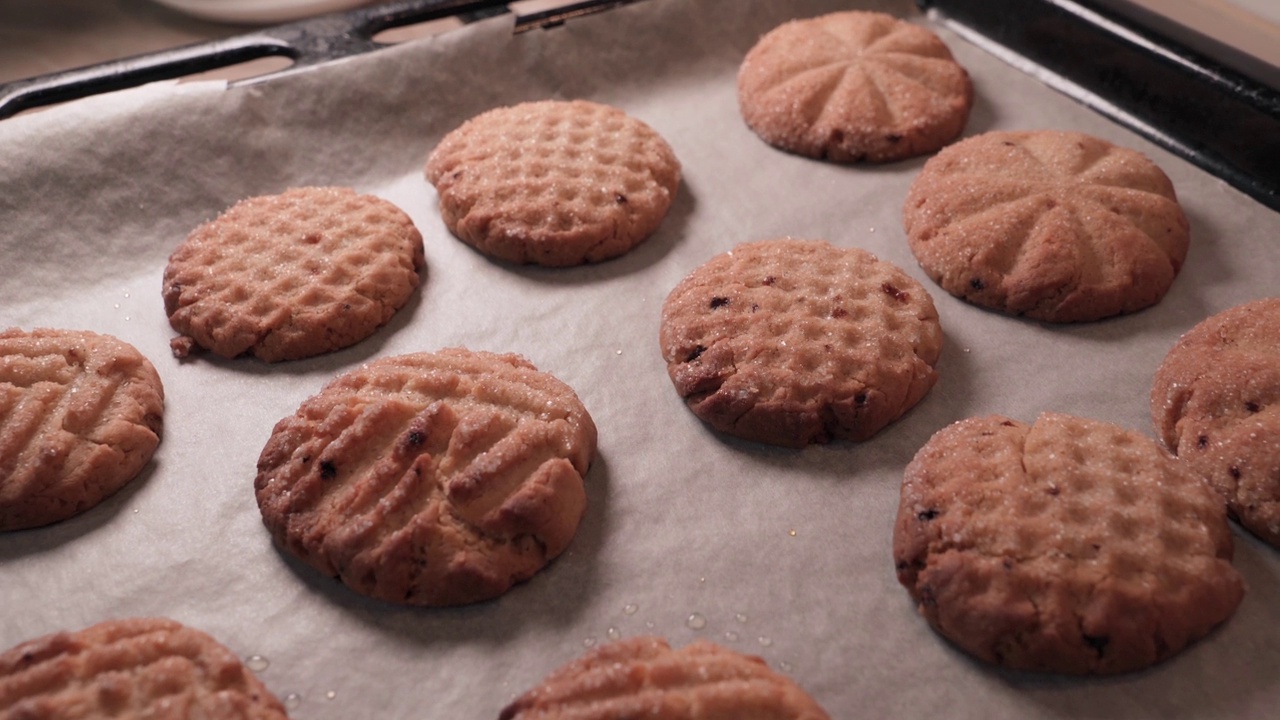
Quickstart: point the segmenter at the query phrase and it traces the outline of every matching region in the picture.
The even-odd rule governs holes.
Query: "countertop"
[[[247,31],[247,26],[200,21],[146,0],[17,0],[0,4],[0,82],[7,82],[185,45],[232,36]]]

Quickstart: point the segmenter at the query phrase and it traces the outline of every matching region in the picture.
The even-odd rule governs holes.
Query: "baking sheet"
[[[1250,588],[1236,616],[1213,635],[1156,669],[1114,679],[1073,679],[1005,673],[974,663],[931,632],[895,580],[890,545],[901,470],[932,432],[962,417],[995,412],[1030,421],[1043,409],[1069,412],[1151,432],[1146,400],[1152,373],[1178,335],[1209,314],[1278,291],[1280,215],[937,27],[974,79],[978,97],[966,134],[998,129],[1079,129],[1146,152],[1170,174],[1191,220],[1192,246],[1185,268],[1163,303],[1136,315],[1081,326],[1053,327],[983,312],[941,293],[915,265],[900,225],[901,201],[924,158],[881,166],[834,166],[777,152],[757,140],[738,118],[734,77],[741,58],[759,35],[786,19],[853,7],[886,11],[928,25],[910,2],[648,0],[554,29],[512,36],[507,17],[259,85],[164,84],[88,100],[0,122],[0,325],[84,327],[125,338],[154,360],[167,391],[165,436],[152,464],[135,482],[91,512],[53,527],[0,535],[0,646],[122,615],[165,615],[212,633],[251,663],[296,719],[488,717],[561,663],[615,637],[657,633],[680,645],[701,637],[762,657],[808,689],[834,717],[1270,717],[1280,696],[1280,556],[1238,532],[1236,561]],[[333,376],[373,357],[458,345],[521,354],[574,387],[600,427],[600,455],[588,476],[589,509],[570,550],[535,578],[493,602],[456,609],[403,608],[365,599],[276,551],[260,521],[252,490],[255,462],[273,424]],[[867,248],[925,283],[937,303],[946,337],[938,385],[915,410],[868,442],[785,450],[722,438],[701,425],[675,396],[656,345],[661,302],[692,268],[738,243],[784,234]],[[159,282],[168,255],[190,229],[241,198],[305,184],[342,184],[389,198],[409,213],[424,234],[429,275],[419,295],[373,338],[333,355],[280,365],[170,356]],[[684,165],[684,185],[659,234],[623,258],[590,267],[553,270],[498,265],[468,249],[444,230],[420,165],[441,135],[481,110],[529,99],[582,97],[613,104],[654,126],[672,145]]]

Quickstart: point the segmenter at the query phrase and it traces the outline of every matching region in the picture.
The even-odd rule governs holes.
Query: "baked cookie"
[[[301,359],[348,347],[369,336],[409,300],[425,264],[422,237],[406,214],[387,201],[346,188],[308,187],[241,201],[214,220],[196,228],[170,258],[163,277],[163,299],[171,325],[181,335],[170,342],[175,356],[182,358],[196,345],[228,358],[249,354],[268,362]]]
[[[1147,437],[1107,423],[1045,412],[1031,426],[996,415],[966,419],[940,430],[925,445],[906,468],[892,545],[898,577],[932,627],[962,649],[982,660],[1011,669],[1076,674],[1114,674],[1138,670],[1170,657],[1232,615],[1245,593],[1242,578],[1231,564],[1233,545],[1222,502],[1203,480]]]
[[[989,132],[951,145],[929,160],[911,186],[904,206],[904,222],[910,248],[927,274],[949,293],[975,305],[1001,312],[1056,323],[1091,321],[1144,309],[1158,302],[1166,293],[1185,260],[1189,241],[1189,224],[1167,176],[1144,155],[1074,131]]]
[[[430,155],[425,168],[426,179],[437,188],[442,219],[453,235],[486,255],[513,263],[549,266],[570,266],[602,261],[622,255],[654,233],[666,215],[679,187],[681,167],[670,146],[649,126],[615,108],[580,100],[530,102],[483,112],[446,135]]]
[[[826,242],[788,238],[741,244],[693,271],[672,290],[664,303],[660,332],[661,350],[677,392],[698,417],[722,432],[758,442],[797,447],[836,439],[865,440],[913,407],[937,381],[934,366],[941,352],[942,334],[934,304],[924,288],[900,269],[858,248],[839,249]]]
[[[1249,530],[1273,546],[1280,547],[1280,297],[1252,301],[1218,313],[1196,325],[1175,344],[1155,374],[1151,396],[1151,410],[1156,432],[1166,447],[1204,476],[1226,501],[1229,513]]]
[[[337,577],[359,593],[392,602],[415,605],[453,605],[487,600],[530,577],[567,547],[585,510],[584,476],[595,454],[597,428],[571,388],[517,356],[449,349],[378,359],[340,376],[277,425],[259,458],[255,489],[264,522],[278,544],[324,574]]]
[[[163,384],[152,364],[131,345],[114,337],[85,331],[50,329],[0,331],[0,531],[38,527],[69,518],[91,508],[132,480],[151,458],[160,441],[164,404]]]
[[[744,655],[706,641],[699,641],[677,650],[658,637],[636,637],[598,647],[550,674],[540,686],[524,694],[501,711],[500,720],[615,720],[619,718],[652,718],[656,720],[715,720],[733,718],[757,720],[828,720],[828,714],[792,680],[769,669],[762,658]]]
[[[234,653],[207,634],[167,619],[138,618],[107,621],[76,632],[60,632],[25,642],[0,655],[0,717],[16,720],[28,718],[112,718],[120,720],[142,720],[148,718],[200,718],[206,720],[286,720],[287,714],[279,700],[242,663]]]
[[[764,35],[745,57],[738,74],[739,107],[746,124],[767,144],[804,156],[839,162],[887,162],[934,152],[961,134],[973,103],[973,83],[939,37],[927,29],[878,12],[848,11],[787,22]]]

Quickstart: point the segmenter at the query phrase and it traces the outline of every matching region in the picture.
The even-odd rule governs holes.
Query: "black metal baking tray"
[[[252,78],[247,82],[260,82],[384,47],[374,39],[382,31],[454,16],[467,22],[510,12],[506,0],[399,0],[257,30],[226,39],[195,44],[0,85],[0,119],[35,108],[163,80],[178,78],[268,57],[284,57],[292,61],[287,68]],[[552,9],[515,16],[513,30],[517,32],[556,26],[569,19],[626,4],[637,0],[579,0]]]
[[[963,35],[1050,79],[1055,87],[1219,177],[1273,209],[1280,210],[1280,92],[1236,67],[1228,47],[1213,55],[1176,40],[1156,23],[1141,23],[1130,14],[1116,12],[1115,3],[1077,0],[917,0],[917,5]]]
[[[1231,65],[1229,51],[1218,56],[1192,48],[1155,25],[1115,11],[1114,0],[915,0],[921,9],[984,47],[1047,79],[1059,90],[1207,170],[1271,208],[1280,210],[1280,91]],[[506,0],[403,0],[254,31],[240,36],[0,85],[0,119],[34,108],[155,81],[175,78],[271,56],[288,57],[290,67],[242,82],[261,82],[382,47],[373,37],[385,30],[452,16],[467,21],[509,12]],[[553,26],[577,16],[636,1],[632,0],[584,0],[554,9],[515,18],[514,31]]]

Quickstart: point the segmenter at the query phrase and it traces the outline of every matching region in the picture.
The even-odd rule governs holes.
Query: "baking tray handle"
[[[510,12],[506,0],[400,0],[258,30],[224,40],[206,42],[0,85],[0,120],[26,110],[163,80],[173,79],[268,57],[284,57],[291,61],[290,67],[254,78],[254,82],[385,47],[372,38],[385,30],[454,16],[468,22]],[[556,7],[515,16],[515,32],[559,26],[567,20],[639,0],[581,0]]]

